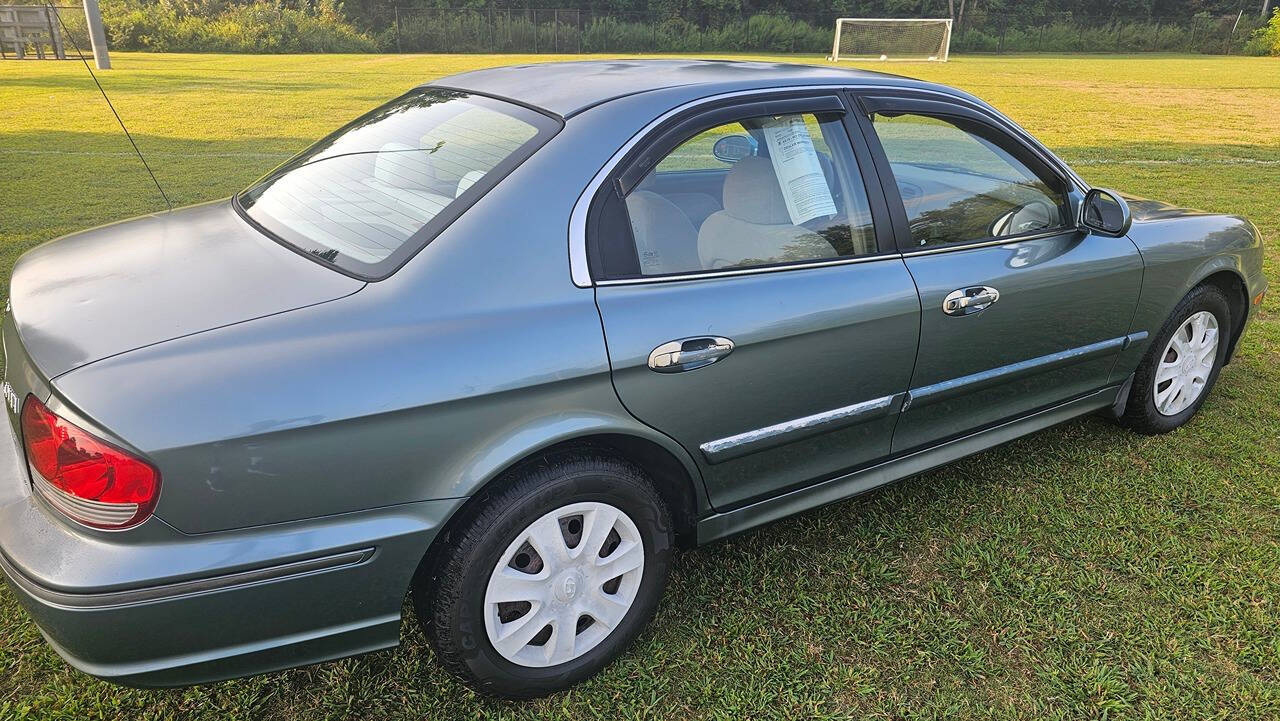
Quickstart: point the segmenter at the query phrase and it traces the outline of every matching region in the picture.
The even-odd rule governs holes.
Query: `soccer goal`
[[[832,61],[853,60],[920,61],[947,61],[948,57],[952,23],[952,19],[890,19],[868,18],[841,18],[836,21],[832,54],[828,59]]]

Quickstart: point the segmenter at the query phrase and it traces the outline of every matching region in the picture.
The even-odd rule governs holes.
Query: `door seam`
[[[627,405],[616,386],[615,372],[608,341],[602,310],[599,306],[598,295],[598,289],[594,284],[591,288],[592,298],[592,303],[597,312],[597,317],[601,330],[601,337],[604,348],[610,385],[621,407],[632,419],[656,433],[666,438],[685,451],[693,462],[694,470],[697,474],[696,483],[700,490],[707,507],[714,512],[717,510],[711,500],[701,469],[698,465],[695,454],[677,440],[642,419],[632,410]]]

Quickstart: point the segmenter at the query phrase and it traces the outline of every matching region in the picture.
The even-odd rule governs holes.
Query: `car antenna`
[[[173,210],[171,202],[158,180],[155,174],[143,155],[109,97],[87,61],[86,57],[59,14],[50,3],[45,3],[50,13],[56,15],[65,37],[71,40],[73,46],[114,116],[162,197],[169,211]]]

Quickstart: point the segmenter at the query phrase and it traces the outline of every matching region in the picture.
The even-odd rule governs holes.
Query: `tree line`
[[[691,22],[703,23],[730,16],[749,16],[758,14],[819,15],[855,17],[950,17],[962,23],[965,15],[986,14],[1014,14],[1041,16],[1070,13],[1094,17],[1149,18],[1183,18],[1202,13],[1213,15],[1238,14],[1267,15],[1266,6],[1274,0],[578,0],[347,0],[344,5],[349,11],[368,12],[391,5],[403,8],[532,9],[577,9],[594,15],[643,13],[681,18]]]
[[[958,52],[1177,52],[1266,54],[1272,43],[1254,34],[1266,22],[1257,13],[1259,0],[879,0],[494,0],[100,0],[111,47],[156,51],[289,52],[728,52],[819,53],[829,51],[835,17],[953,17],[952,51]],[[1237,23],[1244,2],[1250,7],[1258,6]],[[66,17],[76,24],[75,12]]]

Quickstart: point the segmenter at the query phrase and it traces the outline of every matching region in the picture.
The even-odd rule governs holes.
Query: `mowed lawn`
[[[73,671],[50,650],[7,589],[0,591],[0,718],[370,719],[704,717],[733,718],[1280,718],[1280,316],[1280,59],[1164,56],[959,57],[946,64],[893,64],[889,70],[958,86],[991,101],[1052,147],[1092,182],[1203,209],[1246,214],[1267,236],[1274,292],[1200,415],[1186,429],[1154,439],[1129,434],[1098,418],[1081,419],[897,485],[680,556],[656,619],[630,652],[596,678],[563,695],[522,705],[480,699],[438,669],[411,615],[398,650],[265,676],[183,690],[141,691],[115,687]],[[157,55],[117,53],[102,80],[176,205],[226,196],[344,121],[422,81],[470,68],[556,59],[549,56],[293,56]],[[79,63],[0,62],[0,263],[5,279],[19,253],[57,235],[164,207]],[[780,57],[788,62],[822,62],[820,57]]]

